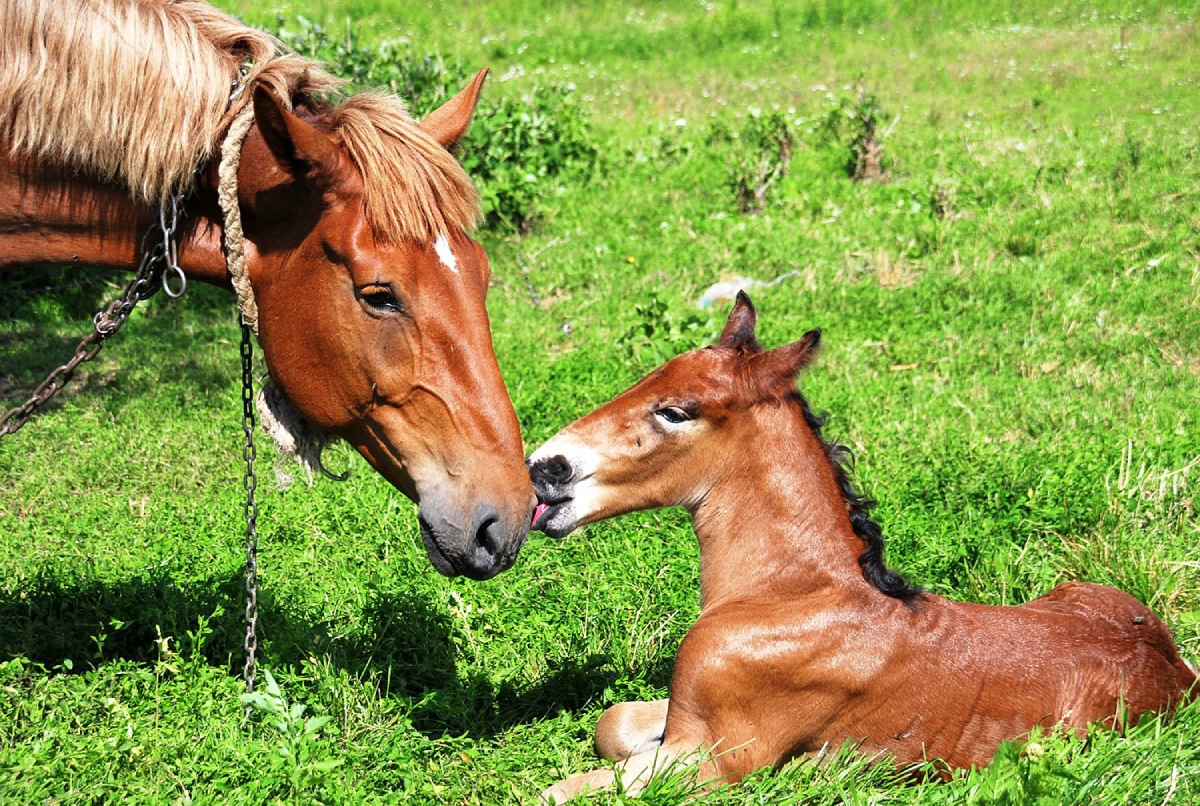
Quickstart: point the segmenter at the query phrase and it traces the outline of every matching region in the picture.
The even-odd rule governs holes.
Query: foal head
[[[716,485],[729,478],[729,458],[758,449],[771,435],[756,434],[753,418],[744,416],[761,403],[776,403],[795,391],[795,377],[816,355],[821,331],[812,329],[797,342],[764,352],[754,336],[756,313],[747,296],[740,293],[717,344],[675,357],[617,397],[559,432],[530,456],[528,463],[539,503],[533,527],[558,538],[583,525],[625,513],[680,504],[694,511]]]

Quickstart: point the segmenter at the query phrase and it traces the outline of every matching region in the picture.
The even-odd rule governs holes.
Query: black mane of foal
[[[867,544],[858,559],[864,578],[884,594],[913,606],[924,592],[921,588],[911,585],[899,574],[886,566],[884,559],[885,541],[881,527],[869,516],[877,501],[854,491],[847,470],[852,467],[854,458],[850,449],[835,442],[827,441],[820,432],[828,416],[824,414],[816,415],[802,394],[795,390],[794,399],[801,407],[805,421],[821,444],[833,470],[839,488],[846,501],[853,532]]]

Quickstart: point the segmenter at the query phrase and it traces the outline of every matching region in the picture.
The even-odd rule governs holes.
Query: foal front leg
[[[663,743],[669,699],[661,699],[649,702],[639,701],[620,703],[607,709],[598,722],[595,735],[595,750],[601,758],[619,761],[656,749]]]
[[[576,775],[562,781],[541,792],[541,803],[550,806],[564,803],[572,798],[590,791],[618,788],[618,782],[623,793],[635,796],[644,790],[654,776],[670,769],[674,770],[692,765],[703,758],[703,747],[696,741],[666,743],[654,749],[630,757],[608,769],[602,769]],[[703,774],[710,765],[703,763],[698,774]]]

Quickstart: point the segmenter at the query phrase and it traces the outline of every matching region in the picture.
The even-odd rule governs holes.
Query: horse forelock
[[[327,122],[337,134],[363,178],[366,215],[377,241],[395,243],[405,240],[432,242],[441,234],[460,230],[470,232],[481,219],[480,199],[474,184],[451,153],[420,128],[397,97],[376,93],[361,93],[349,97],[341,105],[330,110]]]
[[[13,156],[64,167],[126,187],[138,202],[155,205],[192,185],[199,170],[214,157],[235,112],[228,97],[244,63],[251,65],[250,82],[268,86],[289,108],[296,99],[329,97],[345,84],[313,61],[292,54],[276,39],[199,0],[137,0],[128,3],[97,0],[0,0],[0,145]],[[451,155],[422,131],[396,96],[368,94],[351,97],[339,106],[325,107],[326,123],[337,135],[363,178],[366,216],[377,239],[387,242],[434,239],[439,232],[473,228],[479,218],[479,199],[473,184]],[[237,103],[246,103],[250,93],[243,92]]]

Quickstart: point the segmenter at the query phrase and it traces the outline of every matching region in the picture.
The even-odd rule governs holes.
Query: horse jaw
[[[294,458],[304,470],[310,486],[313,482],[314,474],[321,473],[332,475],[322,466],[321,457],[323,449],[335,439],[306,419],[288,400],[272,380],[268,379],[258,394],[256,404],[260,424],[275,443],[282,454]],[[290,475],[277,470],[277,476],[284,487],[290,482]]]

